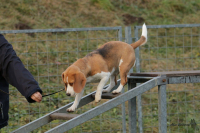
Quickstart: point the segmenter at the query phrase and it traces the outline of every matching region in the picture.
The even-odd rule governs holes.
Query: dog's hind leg
[[[123,87],[127,82],[127,76],[128,72],[120,72],[120,76],[121,80],[119,87],[115,90],[111,92],[114,94],[117,94],[121,92],[123,88]]]
[[[68,112],[74,112],[75,110],[78,106],[81,99],[83,95],[84,89],[79,93],[78,92],[75,98],[75,100],[73,104],[70,108],[67,109]]]
[[[111,93],[115,94],[120,93],[122,90],[124,86],[127,82],[127,75],[130,69],[133,65],[133,63],[131,62],[123,62],[119,67],[120,73],[120,77],[121,79],[120,84],[118,88]]]
[[[115,75],[111,75],[110,78],[110,82],[109,86],[105,89],[102,91],[105,93],[112,91],[111,90],[115,85],[115,80],[116,76]]]

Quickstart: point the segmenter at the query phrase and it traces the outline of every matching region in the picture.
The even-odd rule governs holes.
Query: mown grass
[[[153,0],[152,1],[146,0],[141,1],[129,0],[116,1],[112,0],[104,0],[68,1],[64,0],[56,1],[52,0],[46,1],[20,0],[14,0],[8,1],[2,0],[0,7],[0,30],[7,30],[23,29],[28,27],[32,29],[61,28],[69,28],[113,26],[125,26],[125,21],[128,21],[130,26],[138,25],[142,25],[143,22],[137,21],[132,22],[131,19],[124,18],[123,14],[129,14],[138,17],[142,17],[147,25],[177,24],[194,23],[199,23],[200,7],[200,1],[196,0],[192,1],[180,0],[175,1],[171,0],[165,0],[161,1]],[[61,77],[61,73],[71,64],[77,59],[84,56],[89,52],[97,48],[102,44],[111,40],[118,40],[117,31],[96,31],[94,32],[41,33],[33,34],[7,34],[6,37],[12,45],[25,65],[34,76],[43,90],[45,94],[53,92],[63,88]],[[141,71],[194,70],[199,70],[200,61],[199,44],[199,38],[200,28],[173,28],[171,29],[148,29],[148,43],[141,47]],[[10,115],[9,126],[0,132],[9,132],[56,109],[73,101],[75,98],[66,97],[65,92],[44,98],[42,103],[28,104],[15,88],[11,88],[10,91],[19,97],[10,97]],[[188,84],[186,85],[169,85],[167,89],[168,113],[168,125],[175,123],[181,123],[188,124],[192,118],[198,123],[200,122],[199,116],[199,84]],[[68,132],[122,132],[121,105],[73,129]],[[143,103],[143,120],[144,132],[158,132],[158,124],[157,87],[142,95]],[[198,132],[198,130],[190,126],[168,126],[168,132]],[[51,123],[33,132],[41,133],[53,127],[64,121],[54,121]],[[105,100],[98,104],[91,103],[78,110],[74,113],[82,113],[104,102]],[[95,90],[97,84],[91,84],[86,86],[85,95]],[[128,116],[126,116],[127,124],[127,132],[128,130]],[[128,114],[128,109],[125,113]]]
[[[200,13],[199,11],[200,7],[199,0],[188,1],[186,0],[165,0],[161,1],[155,0],[150,1],[146,0],[141,1],[129,0],[116,1],[112,0],[88,0],[82,1],[72,0],[64,1],[66,0],[54,1],[56,0],[43,1],[35,0],[37,1],[29,0],[9,0],[11,1],[2,0],[0,6],[1,10],[0,17],[1,20],[0,25],[0,30],[12,30],[17,28],[16,24],[22,23],[28,26],[33,29],[61,28],[72,28],[87,27],[110,26],[125,26],[124,21],[127,19],[122,16],[127,13],[136,17],[140,17],[144,18],[144,22],[148,25],[169,24],[199,23],[199,18]],[[128,24],[133,25],[137,24],[141,25],[143,22],[139,22],[136,20]]]

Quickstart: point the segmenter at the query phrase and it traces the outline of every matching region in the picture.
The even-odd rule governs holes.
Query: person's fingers
[[[41,98],[40,100],[37,96],[33,96],[35,97],[35,101],[37,102],[41,102]]]
[[[37,102],[41,102],[42,100],[42,95],[38,92],[35,93],[30,97]]]
[[[31,99],[32,99],[37,102],[38,102],[38,100],[34,95],[34,93],[31,97]]]
[[[35,95],[37,98],[37,99],[42,100],[42,95],[38,92],[36,92]]]
[[[37,93],[36,92],[34,96],[36,97],[36,98],[38,102],[41,102],[42,98],[41,94],[38,92]]]
[[[32,97],[33,101],[34,100],[37,102],[39,102],[39,98],[38,100],[37,97],[36,98],[34,94]]]

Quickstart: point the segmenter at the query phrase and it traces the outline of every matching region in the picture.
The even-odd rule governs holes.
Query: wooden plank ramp
[[[69,120],[78,116],[80,115],[78,114],[73,114],[69,113],[71,114],[67,113],[54,113],[50,115],[51,120]],[[120,95],[121,93],[116,94],[108,93],[102,93],[102,99],[111,99],[116,97]],[[97,93],[95,93],[91,95],[94,99],[95,98],[95,94]]]
[[[50,115],[50,118],[53,120],[69,120],[73,118],[78,116],[78,114],[74,114],[62,113],[54,113]]]
[[[102,94],[101,98],[104,99],[111,99],[116,97],[120,95],[121,93],[116,94],[108,93],[102,93]],[[95,94],[97,93],[95,93],[91,95],[93,96],[91,97],[95,98]]]
[[[195,70],[191,71],[171,71],[165,72],[167,71],[161,72],[149,72],[135,73],[130,73],[130,76],[146,77],[155,77],[160,76],[175,77],[190,76],[200,76],[200,70]]]

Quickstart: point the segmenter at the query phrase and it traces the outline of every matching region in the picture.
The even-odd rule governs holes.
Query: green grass
[[[138,17],[142,17],[147,25],[172,24],[199,23],[199,17],[200,13],[199,11],[200,7],[199,0],[188,1],[184,0],[175,0],[177,1],[170,0],[156,1],[158,0],[146,1],[138,1],[130,0],[132,1],[124,0],[120,1],[108,0],[89,0],[83,1],[71,0],[67,1],[63,0],[57,1],[53,0],[47,1],[17,0],[5,1],[7,0],[2,0],[0,6],[1,10],[0,17],[1,20],[0,25],[0,30],[11,30],[15,29],[15,24],[22,23],[27,25],[34,29],[59,28],[72,28],[87,27],[110,26],[124,26],[123,18],[122,14],[129,14]],[[141,25],[143,23],[134,22],[129,25],[133,25],[137,24]]]

